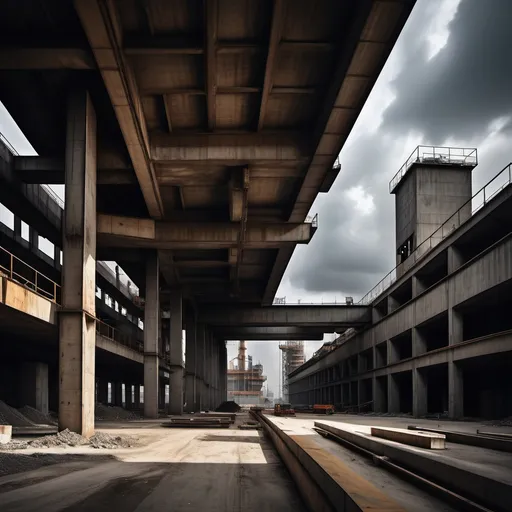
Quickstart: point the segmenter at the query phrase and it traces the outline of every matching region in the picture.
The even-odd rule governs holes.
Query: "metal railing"
[[[445,238],[467,221],[479,210],[504,189],[512,183],[512,162],[505,167],[493,178],[477,192],[425,240],[415,248],[408,258],[393,269],[373,288],[359,301],[359,304],[367,305],[372,302],[395,282],[397,277],[397,269],[407,262],[409,268],[427,254]],[[471,215],[465,213],[470,207],[471,209]]]
[[[144,351],[143,343],[137,340],[131,335],[120,330],[106,323],[101,320],[96,318],[96,332],[102,336],[141,353],[145,352]]]
[[[389,184],[389,191],[392,192],[410,168],[416,163],[439,165],[455,165],[475,167],[478,163],[477,152],[477,148],[459,148],[449,147],[427,146],[417,146],[413,152],[391,180]]]
[[[9,279],[20,284],[25,287],[31,290],[37,294],[53,302],[58,304],[60,296],[60,285],[20,259],[13,254],[0,246],[0,273]]]
[[[311,224],[314,229],[318,228],[318,214],[313,215],[315,216],[307,216],[305,220],[305,223]]]

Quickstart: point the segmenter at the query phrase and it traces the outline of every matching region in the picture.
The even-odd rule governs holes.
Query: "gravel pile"
[[[90,447],[98,449],[102,448],[106,449],[125,448],[129,448],[135,446],[136,441],[133,437],[127,436],[115,436],[105,433],[99,432],[90,438]]]
[[[509,416],[509,417],[499,420],[493,420],[491,424],[492,426],[499,427],[512,427],[512,416]]]
[[[143,418],[138,414],[132,411],[127,410],[117,406],[108,406],[100,403],[96,403],[95,410],[95,420],[105,420],[109,421],[120,420],[135,420]]]
[[[129,448],[137,445],[137,439],[131,436],[117,436],[100,432],[95,434],[89,439],[67,429],[58,433],[38,438],[30,441],[14,440],[6,444],[0,445],[0,450],[7,451],[12,451],[37,448],[53,448],[57,447],[61,448],[81,446],[89,446],[96,449],[106,449]]]
[[[57,423],[50,415],[46,415],[34,408],[29,406],[24,406],[17,411],[22,414],[29,420],[35,424],[50,425],[56,425]]]
[[[0,423],[3,424],[11,425],[14,427],[32,427],[36,425],[16,409],[11,407],[4,402],[0,400],[0,414],[1,418]]]
[[[35,439],[27,444],[31,448],[64,447],[69,446],[79,446],[88,444],[88,439],[68,429],[66,429],[54,435],[50,435]]]

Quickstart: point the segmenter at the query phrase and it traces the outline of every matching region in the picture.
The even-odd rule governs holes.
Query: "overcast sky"
[[[512,20],[512,0],[418,0],[410,17],[340,156],[342,170],[330,192],[319,196],[310,213],[319,213],[319,228],[310,244],[297,248],[276,296],[286,296],[287,301],[339,301],[350,295],[358,300],[395,266],[394,218],[394,201],[387,188],[390,180],[418,144],[447,145],[478,148],[479,165],[473,172],[473,191],[477,190],[511,161],[510,140],[512,133],[512,54],[510,48]],[[263,364],[270,388],[277,394],[279,374],[279,351],[277,342],[248,342],[248,353]],[[21,153],[30,155],[30,147],[14,130],[5,113],[0,110],[0,129]],[[308,342],[305,347],[309,358],[322,342]],[[236,343],[228,345],[228,358],[236,357]]]

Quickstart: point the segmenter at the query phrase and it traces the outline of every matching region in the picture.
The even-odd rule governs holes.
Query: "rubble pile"
[[[56,425],[57,423],[49,414],[47,415],[30,406],[25,406],[17,410],[22,415],[35,424],[42,425]]]
[[[0,424],[4,424],[11,425],[14,427],[34,427],[35,425],[30,419],[26,417],[20,412],[14,408],[9,406],[4,402],[0,400]]]
[[[114,421],[117,420],[135,420],[142,419],[140,415],[133,411],[130,411],[117,406],[111,406],[105,405],[101,403],[96,403],[95,410],[95,419],[98,420]]]

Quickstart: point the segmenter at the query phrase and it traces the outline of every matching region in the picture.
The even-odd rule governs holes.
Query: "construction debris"
[[[218,406],[220,407],[217,407],[216,412],[223,412],[234,413],[238,412],[242,409],[241,408],[236,402],[232,401],[225,401]]]
[[[89,439],[67,429],[57,433],[58,434],[41,437],[30,441],[13,440],[9,443],[1,445],[1,449],[8,451],[39,448],[60,448],[86,446],[97,449],[129,448],[137,445],[137,439],[131,436],[116,436],[102,432],[98,432]]]

